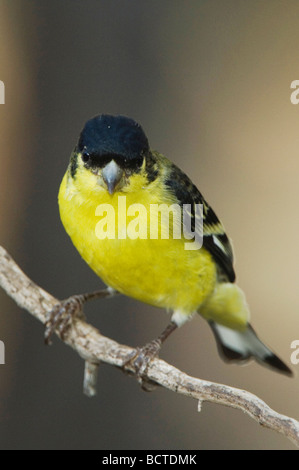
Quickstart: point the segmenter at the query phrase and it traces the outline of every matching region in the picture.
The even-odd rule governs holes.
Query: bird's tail
[[[292,377],[293,374],[289,367],[270,350],[258,337],[250,324],[242,331],[234,330],[211,321],[209,322],[216,340],[219,353],[224,360],[230,362],[245,362],[251,359],[254,359],[261,364],[282,373]]]

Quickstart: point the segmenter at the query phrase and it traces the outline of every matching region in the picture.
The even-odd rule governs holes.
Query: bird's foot
[[[53,308],[49,313],[45,328],[44,338],[47,345],[51,344],[51,337],[56,330],[62,339],[64,338],[67,331],[70,326],[72,321],[75,317],[84,319],[85,317],[83,312],[84,296],[80,295],[74,295],[56,304]]]
[[[157,386],[157,384],[145,377],[148,367],[150,363],[158,354],[161,347],[162,343],[160,339],[155,339],[141,348],[136,348],[129,356],[126,360],[123,365],[123,369],[127,372],[131,373],[133,372],[137,377],[138,382],[141,384],[143,390],[148,391],[154,390]]]

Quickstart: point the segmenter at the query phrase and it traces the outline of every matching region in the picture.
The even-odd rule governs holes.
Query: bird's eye
[[[88,163],[91,159],[91,157],[89,153],[85,152],[82,154],[82,160],[84,163]]]
[[[133,159],[126,159],[126,157],[123,161],[123,165],[128,168],[138,168],[142,166],[143,161],[143,157],[141,156],[140,156]]]
[[[135,164],[136,162],[137,167],[141,167],[143,163],[143,156],[139,156],[139,157],[135,159]]]

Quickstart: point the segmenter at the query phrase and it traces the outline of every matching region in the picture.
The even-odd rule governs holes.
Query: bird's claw
[[[54,332],[57,331],[62,339],[65,337],[66,332],[70,325],[72,320],[76,317],[84,318],[83,310],[82,309],[83,305],[82,296],[78,295],[75,295],[71,297],[62,301],[54,306],[52,310],[49,313],[44,335],[45,343],[49,345],[51,343],[50,339]]]
[[[156,388],[157,384],[150,380],[145,376],[149,365],[152,360],[157,356],[159,351],[161,347],[161,341],[158,339],[147,344],[141,348],[137,348],[130,354],[126,360],[123,365],[123,369],[127,372],[127,371],[132,372],[136,375],[138,381],[141,385],[142,389],[146,391],[151,391]]]

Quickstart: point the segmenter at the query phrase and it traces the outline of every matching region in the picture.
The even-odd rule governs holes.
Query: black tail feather
[[[251,326],[250,324],[245,331],[239,331],[228,328],[211,321],[209,322],[215,337],[219,353],[223,360],[227,362],[246,362],[254,358],[259,363],[281,373],[285,374],[289,376],[293,376],[293,373],[287,365],[277,356],[260,340]]]

